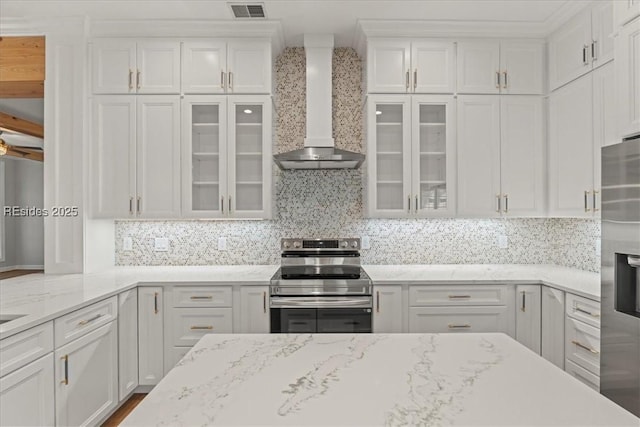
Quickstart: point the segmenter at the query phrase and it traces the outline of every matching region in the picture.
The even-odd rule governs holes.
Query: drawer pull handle
[[[213,330],[213,326],[191,326],[190,329],[193,330]]]
[[[526,292],[524,291],[522,291],[522,301],[521,310],[522,312],[526,312]]]
[[[154,295],[154,313],[157,314],[158,314],[159,310],[158,303],[158,292],[155,292]]]
[[[578,307],[576,307],[573,309],[577,312],[583,313],[595,318],[599,318],[600,316],[600,314],[599,313],[595,313],[582,309]]]
[[[102,314],[97,314],[97,315],[89,319],[78,322],[79,327],[80,326],[83,326],[88,324],[98,319],[104,315]]]
[[[68,385],[69,383],[69,378],[68,359],[68,355],[67,355],[60,357],[62,358],[60,359],[64,361],[64,378],[61,382],[61,384]]]
[[[193,300],[211,300],[214,298],[211,296],[191,296],[190,299]]]
[[[575,340],[572,340],[571,343],[594,354],[599,354],[599,351],[593,349]]]
[[[449,295],[448,298],[451,299],[468,299],[472,297],[469,295]]]
[[[469,324],[455,325],[457,324],[448,324],[448,328],[451,329],[466,329],[471,328],[471,325]]]

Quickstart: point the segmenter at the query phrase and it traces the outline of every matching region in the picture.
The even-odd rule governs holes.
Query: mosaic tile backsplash
[[[485,263],[516,264],[556,264],[599,272],[599,256],[596,251],[600,236],[600,221],[573,219],[412,219],[399,220],[363,218],[362,170],[324,171],[281,171],[274,166],[274,219],[265,221],[116,221],[116,265],[279,264],[280,239],[284,237],[307,237],[370,236],[371,249],[362,250],[362,262],[366,264],[439,264]],[[305,64],[303,48],[287,48],[276,60],[276,124],[274,153],[302,147],[305,130]],[[333,127],[337,147],[362,152],[362,63],[353,49],[341,48],[333,50]],[[155,237],[169,237],[171,249],[167,252],[154,252]],[[122,244],[125,235],[133,238],[133,251],[123,251]],[[217,237],[227,237],[227,251],[217,251]],[[500,249],[497,243],[499,235],[507,236],[508,248]]]

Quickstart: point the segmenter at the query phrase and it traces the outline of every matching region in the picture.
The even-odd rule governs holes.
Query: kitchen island
[[[363,425],[464,425],[509,426],[520,425],[639,426],[640,420],[504,334],[406,334],[238,335],[210,334],[202,338],[198,343],[123,422],[122,426],[177,425],[296,425],[350,426]]]

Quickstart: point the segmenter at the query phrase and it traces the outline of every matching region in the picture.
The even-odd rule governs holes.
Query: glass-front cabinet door
[[[412,96],[412,103],[412,208],[414,213],[420,216],[453,216],[455,212],[455,171],[454,146],[455,132],[454,113],[455,104],[452,96]]]
[[[221,217],[226,215],[227,163],[226,106],[227,102],[225,96],[196,96],[184,96],[182,108],[183,117],[182,154],[182,182],[183,202],[182,211],[184,216],[203,218]]]
[[[229,97],[228,160],[229,177],[228,182],[229,189],[226,209],[231,217],[252,218],[271,218],[271,166],[272,162],[271,131],[271,100],[269,96],[236,96]]]
[[[386,218],[409,216],[411,199],[411,156],[410,97],[403,95],[379,95],[369,97],[368,106],[367,137],[367,196],[368,216]]]

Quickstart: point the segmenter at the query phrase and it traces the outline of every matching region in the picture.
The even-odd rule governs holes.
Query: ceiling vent
[[[264,8],[264,4],[260,3],[254,3],[250,4],[246,3],[229,3],[229,5],[235,18],[244,19],[262,18],[266,18]]]

